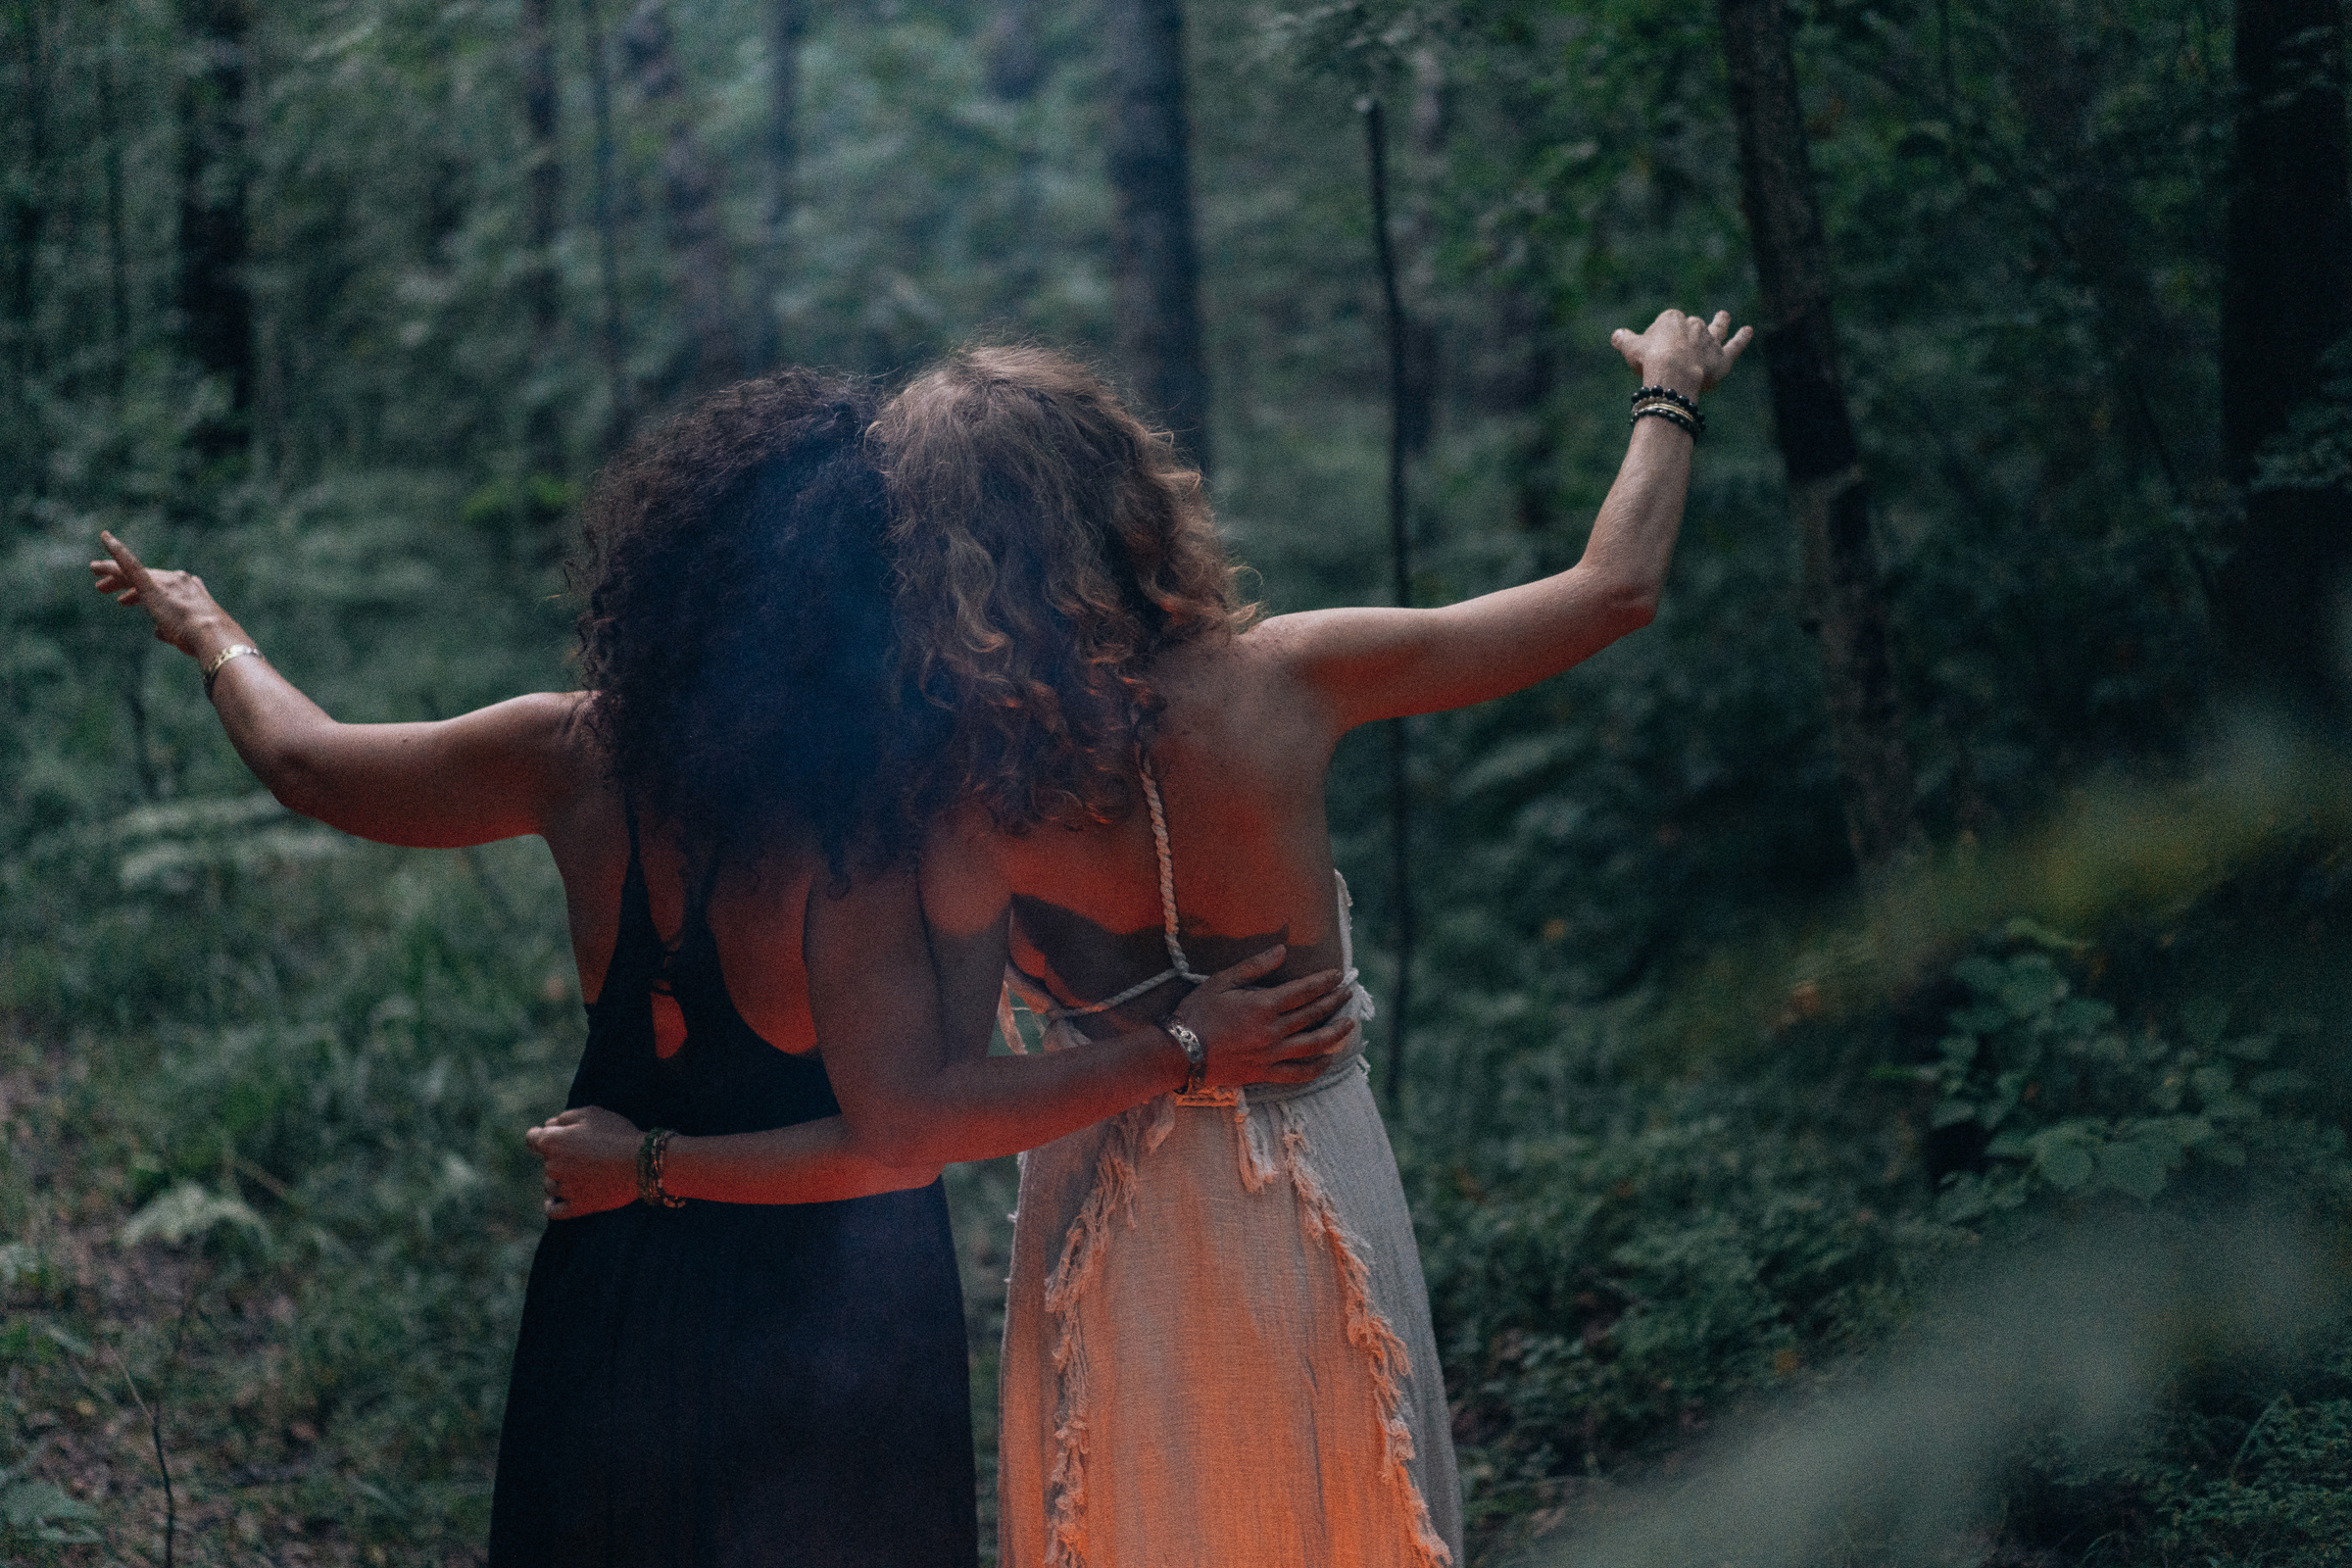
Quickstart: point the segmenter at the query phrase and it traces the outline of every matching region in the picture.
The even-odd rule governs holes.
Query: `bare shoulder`
[[[552,838],[581,827],[582,812],[599,819],[595,831],[603,832],[602,814],[609,791],[603,753],[592,723],[595,696],[592,692],[525,694],[468,715],[485,723],[484,743],[505,754],[514,770],[514,784],[535,794],[542,804],[543,831]]]
[[[1197,677],[1198,693],[1234,723],[1254,732],[1298,738],[1300,725],[1314,731],[1327,727],[1329,712],[1321,679],[1348,611],[1315,611],[1274,616],[1207,651]]]
[[[1002,915],[1010,899],[1010,887],[1002,857],[1005,846],[1003,834],[983,806],[967,802],[942,814],[932,824],[924,843],[919,876],[923,916],[936,931],[963,937],[993,925]]]

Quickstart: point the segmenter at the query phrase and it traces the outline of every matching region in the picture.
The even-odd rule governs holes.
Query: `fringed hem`
[[[1135,1224],[1135,1171],[1144,1106],[1122,1113],[1111,1126],[1087,1198],[1071,1226],[1061,1256],[1046,1283],[1043,1301],[1048,1314],[1059,1323],[1051,1357],[1057,1396],[1054,1423],[1055,1456],[1048,1481],[1047,1568],[1085,1568],[1084,1512],[1086,1494],[1088,1360],[1076,1305],[1082,1295],[1101,1275],[1113,1218],[1122,1208],[1130,1228]]]
[[[1174,1107],[1163,1098],[1117,1117],[1106,1138],[1088,1195],[1071,1225],[1058,1262],[1046,1282],[1043,1305],[1058,1326],[1051,1355],[1057,1397],[1054,1421],[1055,1454],[1047,1486],[1046,1568],[1085,1568],[1088,1357],[1076,1306],[1102,1274],[1114,1218],[1122,1212],[1134,1227],[1138,1162],[1167,1137]],[[1450,1568],[1454,1554],[1434,1528],[1427,1502],[1410,1469],[1418,1447],[1402,1410],[1402,1379],[1411,1373],[1410,1353],[1372,1299],[1369,1269],[1313,1166],[1304,1122],[1291,1104],[1267,1107],[1280,1125],[1280,1171],[1287,1171],[1298,1199],[1302,1230],[1330,1253],[1343,1290],[1348,1339],[1369,1361],[1383,1432],[1382,1474],[1408,1524],[1415,1568]],[[1243,1102],[1234,1105],[1238,1173],[1246,1191],[1260,1192],[1279,1174],[1275,1159]]]
[[[1408,1520],[1417,1568],[1450,1568],[1453,1553],[1434,1528],[1427,1502],[1410,1470],[1418,1448],[1402,1411],[1402,1379],[1411,1372],[1410,1357],[1400,1338],[1372,1302],[1369,1270],[1353,1238],[1349,1236],[1309,1158],[1311,1152],[1303,1120],[1289,1103],[1274,1107],[1282,1123],[1281,1146],[1285,1163],[1299,1200],[1302,1222],[1308,1236],[1323,1242],[1331,1253],[1343,1287],[1348,1341],[1365,1353],[1371,1367],[1384,1433],[1382,1472]]]

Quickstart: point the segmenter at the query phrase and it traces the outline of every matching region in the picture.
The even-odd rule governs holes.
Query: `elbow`
[[[1624,582],[1613,586],[1608,595],[1608,617],[1613,630],[1613,640],[1647,626],[1655,620],[1659,600],[1659,586],[1655,581],[1642,580]]]
[[[270,747],[247,759],[258,779],[279,804],[297,814],[323,821],[329,808],[329,792],[317,759],[298,743]]]

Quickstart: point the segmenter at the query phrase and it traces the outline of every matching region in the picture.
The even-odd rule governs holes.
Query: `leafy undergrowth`
[[[32,838],[10,867],[9,1026],[0,1032],[0,1541],[10,1561],[160,1563],[169,1527],[175,1563],[459,1563],[479,1560],[510,1345],[538,1215],[521,1127],[560,1101],[581,1037],[550,869],[526,846],[455,857],[315,845],[272,808],[234,803]],[[1833,1407],[1989,1245],[2151,1217],[2287,1210],[2342,1236],[2352,1210],[2343,1130],[2347,864],[2341,849],[2306,839],[2273,847],[2165,910],[2082,927],[2006,919],[1877,999],[1832,1003],[1808,980],[1763,1006],[1753,1038],[1651,1050],[1598,1009],[1459,988],[1425,1040],[1401,1139],[1457,1421],[1477,1561],[1565,1542],[1699,1464],[1722,1436],[1777,1410]],[[2342,1334],[2181,1361],[2145,1410],[2096,1444],[2054,1430],[2019,1448],[1992,1493],[1935,1555],[1857,1524],[1838,1562],[2340,1564],[2352,1521],[2352,1342]],[[984,1517],[993,1519],[994,1379],[1013,1173],[1004,1161],[952,1177],[971,1328]],[[1674,1016],[1734,1016],[1702,998]]]
[[[150,879],[35,956],[16,947],[14,983],[35,1003],[0,1028],[0,1554],[13,1561],[162,1563],[169,1532],[174,1563],[466,1563],[480,1560],[509,1359],[531,1250],[540,1232],[537,1169],[518,1134],[562,1102],[583,1032],[550,866],[523,845],[464,857],[419,857],[342,844],[322,857],[274,856],[263,835],[289,827],[265,802],[224,818],[131,825],[124,862]],[[956,1171],[952,1184],[965,1264],[980,1429],[991,1441],[1012,1174],[1004,1162]],[[63,1032],[46,1001],[111,975],[117,1021]],[[106,989],[93,984],[71,1010],[89,1019]]]
[[[2079,938],[2023,917],[2001,923],[1901,993],[1829,1019],[1803,988],[1770,1025],[1765,1051],[1670,1076],[1564,1071],[1544,1125],[1411,1162],[1414,1203],[1448,1370],[1477,1560],[1499,1561],[1555,1531],[1563,1541],[1673,1479],[1718,1437],[1864,1385],[1870,1363],[1996,1243],[2062,1249],[2137,1224],[2233,1224],[2232,1215],[2280,1217],[2321,1238],[2352,1236],[2341,1008],[2348,915],[2342,850],[2306,841],[2227,878],[2158,921],[2121,920]],[[2338,1564],[2352,1540],[2352,1344],[2339,1301],[2317,1335],[2189,1353],[2161,1380],[2145,1410],[2096,1441],[2044,1433],[1936,1548],[1874,1538],[1858,1518],[1839,1562]],[[2345,1257],[2313,1260],[2340,1291]]]

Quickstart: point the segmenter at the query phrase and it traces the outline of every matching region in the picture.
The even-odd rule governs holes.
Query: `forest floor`
[[[154,1240],[123,1246],[125,1175],[68,1114],[75,1071],[63,1047],[0,1027],[0,1126],[38,1245],[37,1276],[0,1257],[0,1542],[31,1562],[194,1568],[232,1564],[315,1568],[393,1564],[458,1568],[484,1561],[483,1547],[460,1543],[420,1551],[415,1538],[445,1534],[428,1525],[388,1544],[366,1520],[393,1498],[351,1464],[316,1421],[271,1409],[298,1305],[290,1290],[248,1279],[223,1290],[205,1251]],[[969,1328],[983,1562],[994,1562],[997,1377],[1018,1164],[1009,1158],[954,1168],[948,1177]],[[486,1499],[490,1454],[483,1453],[468,1488]],[[80,1508],[39,1505],[44,1485]],[[267,1186],[246,1177],[258,1201]]]

